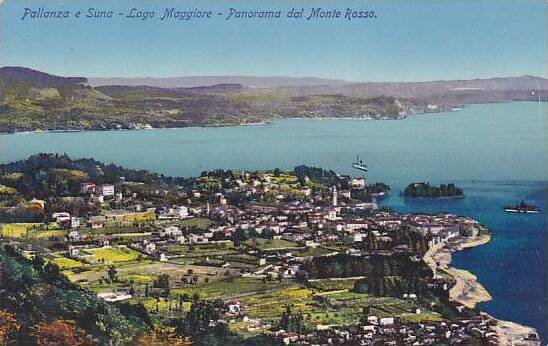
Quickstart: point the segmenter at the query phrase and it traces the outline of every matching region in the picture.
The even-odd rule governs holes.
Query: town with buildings
[[[226,332],[245,339],[264,338],[263,344],[327,345],[380,345],[499,344],[504,337],[497,320],[475,308],[475,301],[465,297],[475,286],[459,285],[461,279],[434,257],[437,249],[450,249],[490,237],[488,230],[470,217],[447,214],[399,214],[378,206],[390,187],[381,183],[369,184],[363,176],[347,176],[317,168],[300,166],[291,171],[278,170],[255,172],[220,170],[204,172],[197,178],[171,178],[143,171],[133,171],[91,160],[72,160],[66,156],[39,154],[26,160],[0,166],[1,215],[0,244],[30,263],[40,263],[37,270],[52,270],[68,282],[110,304],[120,306],[139,306],[145,311],[150,329],[161,330],[160,326],[173,327],[174,334],[196,343],[221,324]],[[538,345],[538,335],[526,332],[521,341],[525,344]],[[206,320],[197,325],[193,316],[206,314],[200,309],[209,311]]]

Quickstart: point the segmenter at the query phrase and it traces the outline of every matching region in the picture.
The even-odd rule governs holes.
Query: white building
[[[126,300],[132,298],[132,296],[128,294],[122,293],[106,292],[97,294],[98,297],[108,302],[116,302]]]
[[[58,212],[52,214],[52,218],[56,220],[56,222],[60,222],[69,221],[71,218],[70,214],[67,212]]]
[[[160,232],[161,236],[164,236],[177,237],[182,235],[182,230],[175,226],[170,226],[166,228],[165,228]]]
[[[71,217],[71,228],[76,228],[80,226],[80,218],[75,217]]]
[[[78,256],[79,254],[79,249],[77,247],[70,245],[69,245],[68,249],[68,253],[69,257],[73,257],[73,258]]]
[[[69,239],[72,240],[79,240],[80,238],[79,232],[78,231],[74,229],[74,230],[69,231],[68,236]]]
[[[189,216],[188,208],[184,206],[178,206],[176,209],[177,214],[179,218],[184,218]]]
[[[191,233],[187,235],[187,237],[189,242],[194,244],[195,243],[208,243],[208,239],[202,235],[199,235]]]
[[[380,318],[379,323],[381,326],[385,327],[394,326],[394,318],[392,317],[388,317],[384,318]]]
[[[353,177],[351,181],[351,186],[354,188],[362,189],[365,188],[365,178],[361,177]]]
[[[236,314],[240,313],[241,309],[241,306],[239,301],[235,300],[232,300],[228,302],[227,305],[228,312],[232,314]]]
[[[151,242],[145,245],[145,251],[149,253],[151,253],[155,251],[156,250],[156,246],[155,243]]]
[[[158,217],[160,219],[183,219],[188,217],[189,215],[189,211],[187,207],[185,206],[173,206],[166,210],[165,209],[161,211]]]
[[[115,192],[114,185],[110,184],[104,184],[99,187],[99,192],[100,192],[102,196],[110,196],[114,195]]]

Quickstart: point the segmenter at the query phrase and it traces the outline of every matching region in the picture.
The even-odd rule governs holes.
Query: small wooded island
[[[406,197],[420,197],[437,198],[460,197],[464,197],[463,190],[455,185],[454,183],[446,184],[440,184],[440,186],[432,186],[426,182],[422,182],[418,183],[412,183],[407,186],[404,191],[403,195]]]

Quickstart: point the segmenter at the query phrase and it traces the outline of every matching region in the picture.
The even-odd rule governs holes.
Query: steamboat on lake
[[[538,213],[540,212],[540,208],[530,205],[526,204],[523,200],[519,203],[514,205],[508,205],[504,207],[505,212],[518,213]]]
[[[364,172],[367,172],[368,168],[364,161],[359,158],[359,155],[358,155],[355,162],[352,163],[352,167],[356,169],[360,170]]]

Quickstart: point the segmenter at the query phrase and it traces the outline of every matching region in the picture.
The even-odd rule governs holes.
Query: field
[[[313,247],[308,247],[302,250],[292,251],[293,256],[299,257],[320,256],[336,252],[322,247],[317,247],[311,248]]]
[[[78,261],[65,257],[62,255],[58,253],[53,253],[51,261],[54,263],[62,270],[79,268],[83,266],[84,264]]]
[[[179,223],[181,227],[195,228],[204,230],[207,229],[213,225],[214,225],[214,222],[208,219],[204,218],[192,218],[183,221]]]
[[[382,317],[397,317],[411,322],[438,321],[443,318],[436,313],[423,308],[421,313],[416,314],[417,302],[409,299],[402,299],[391,297],[375,297],[351,291],[356,279],[312,281],[305,285],[289,279],[274,280],[266,278],[234,276],[240,273],[233,269],[181,264],[173,262],[159,262],[151,260],[136,260],[138,253],[125,247],[101,248],[85,250],[91,253],[97,264],[90,266],[58,255],[53,259],[63,269],[63,273],[73,281],[96,292],[110,292],[123,287],[128,287],[132,283],[136,293],[132,300],[141,302],[150,313],[170,317],[175,317],[189,310],[190,303],[181,301],[180,297],[184,296],[210,300],[219,299],[226,301],[230,299],[238,299],[242,305],[243,312],[251,319],[246,322],[238,322],[230,323],[229,329],[245,335],[252,335],[261,331],[265,324],[278,322],[283,312],[289,307],[293,313],[301,314],[306,325],[313,328],[318,325],[345,325],[357,323],[362,315],[364,307],[368,307],[371,315]],[[169,298],[155,298],[145,295],[145,285],[154,290],[152,284],[160,273],[169,275],[171,289]],[[102,263],[101,259],[114,263],[117,273],[117,280],[113,283],[108,279],[107,270],[109,265]],[[240,261],[255,261],[255,256],[238,253],[222,258],[228,262],[241,256]],[[280,241],[274,241],[277,247]]]
[[[405,316],[415,321],[421,321],[439,319],[439,315],[429,312],[414,316],[414,303],[395,298],[376,297],[345,291],[336,291],[326,294],[322,294],[313,289],[301,287],[293,287],[277,291],[271,291],[261,294],[244,297],[240,299],[250,317],[273,321],[278,320],[287,305],[291,306],[292,311],[302,314],[305,322],[311,325],[326,324],[344,325],[356,323],[361,316],[363,307],[368,306],[373,314],[381,317],[400,316]]]
[[[306,323],[312,326],[323,324],[332,324],[339,325],[356,323],[362,315],[363,306],[369,307],[372,314],[382,317],[398,316],[414,322],[440,320],[442,316],[430,311],[424,311],[420,314],[415,314],[414,310],[416,306],[413,301],[387,297],[373,297],[368,295],[351,292],[354,280],[328,281],[314,283],[310,286],[304,286],[287,280],[277,281],[267,281],[255,278],[245,277],[221,280],[188,288],[172,290],[172,295],[197,295],[204,299],[238,299],[241,303],[245,313],[252,320],[260,319],[264,322],[277,322],[288,305],[293,312],[302,314]],[[246,333],[248,324],[236,325],[230,329],[243,329]]]
[[[440,321],[444,320],[442,316],[436,313],[421,313],[419,314],[411,314],[403,316],[402,317],[403,320],[406,320],[411,322],[415,322],[436,321]]]
[[[155,278],[153,275],[131,274],[127,275],[120,275],[118,276],[120,281],[134,282],[136,284],[151,284],[154,282]]]
[[[56,168],[58,169],[52,169],[51,173],[59,177],[60,178],[72,181],[84,181],[89,180],[89,178],[88,174],[80,170],[68,169]]]
[[[29,238],[41,239],[44,238],[63,237],[66,236],[68,232],[65,230],[54,229],[50,230],[41,230],[33,232],[29,232],[28,235]]]
[[[199,285],[207,282],[211,283],[217,280],[226,279],[225,273],[233,275],[234,271],[221,268],[191,265],[183,265],[170,262],[160,262],[146,259],[144,260],[136,260],[116,262],[113,263],[117,272],[117,280],[114,282],[109,282],[107,272],[110,264],[105,264],[99,263],[81,268],[72,272],[65,271],[62,273],[69,277],[71,281],[79,284],[84,287],[97,292],[112,291],[120,287],[127,287],[128,283],[133,282],[135,290],[141,295],[144,295],[145,284],[152,284],[160,274],[167,274],[169,277],[170,285],[173,291],[189,288],[193,289]]]
[[[259,267],[258,262],[258,257],[244,253],[226,256],[226,260],[229,264],[231,268],[246,269],[250,269]]]
[[[287,249],[295,248],[299,248],[300,246],[298,243],[281,239],[268,239],[257,238],[253,239],[249,239],[244,242],[245,245],[259,250]]]
[[[58,229],[57,223],[53,223],[46,225],[39,223],[10,223],[8,224],[0,224],[0,236],[8,238],[29,238],[38,239],[54,237],[64,237],[67,233],[66,231]]]
[[[141,254],[138,252],[124,246],[117,247],[106,247],[91,249],[84,250],[91,255],[91,259],[95,262],[100,263],[110,263],[130,261],[138,259]]]
[[[149,260],[137,261],[117,262],[113,264],[118,272],[118,277],[120,282],[133,280],[137,284],[141,283],[145,284],[153,281],[159,272],[159,268],[160,263]],[[88,288],[93,288],[106,278],[109,265],[100,263],[88,266],[71,274],[70,279],[74,282],[86,283],[82,285]],[[116,285],[112,285],[113,289]]]
[[[351,290],[353,287],[356,280],[352,279],[348,279],[346,280],[323,280],[319,281],[309,282],[310,286],[317,290],[321,292],[326,292],[344,290]]]
[[[109,215],[107,216],[107,220],[119,221],[132,222],[148,222],[156,220],[156,216],[155,213],[151,212],[141,212],[139,213],[135,213],[116,215]]]
[[[294,284],[285,281],[281,283],[270,281],[263,282],[262,280],[253,278],[238,277],[230,280],[220,280],[197,286],[174,290],[173,294],[187,294],[191,295],[198,294],[201,298],[208,299],[215,299],[219,298],[226,299],[243,296],[256,293],[265,292],[272,289],[276,289],[282,287],[288,287],[294,285]]]
[[[280,174],[279,176],[276,176],[272,174],[273,175],[268,175],[273,183],[284,184],[295,184],[299,181],[295,175],[284,174]]]
[[[230,242],[220,243],[203,244],[195,245],[171,245],[163,247],[162,246],[162,250],[171,253],[179,255],[185,255],[185,257],[200,257],[205,256],[226,255],[230,254],[237,253],[234,249],[233,242],[229,241]]]
[[[0,225],[0,235],[3,237],[11,237],[16,238],[26,237],[31,230],[36,230],[44,224],[34,223],[12,223]]]

